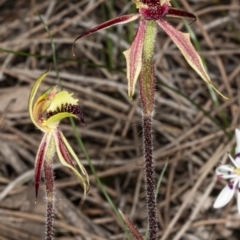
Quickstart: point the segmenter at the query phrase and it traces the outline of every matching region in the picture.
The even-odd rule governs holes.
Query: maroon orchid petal
[[[199,75],[204,81],[208,84],[219,94],[224,98],[227,99],[224,95],[219,92],[213,85],[203,65],[203,63],[199,55],[194,48],[190,40],[190,34],[188,33],[182,33],[167,22],[162,19],[156,22],[160,25],[160,26],[168,35],[177,46],[188,63]]]
[[[125,224],[128,228],[136,240],[143,240],[143,238],[134,224],[119,210],[118,210]]]
[[[75,168],[75,167],[70,156],[69,155],[69,154],[62,139],[62,137],[60,133],[60,131],[56,131],[57,138],[58,142],[57,141],[59,149],[62,156],[66,162],[70,165]]]
[[[74,40],[73,47],[74,47],[75,42],[79,39],[83,37],[91,34],[100,30],[105,29],[118,24],[124,24],[135,20],[139,18],[140,16],[140,14],[128,14],[130,15],[125,15],[112,19],[101,24],[85,32],[79,36]],[[74,51],[73,54],[74,56]]]
[[[39,189],[41,174],[42,169],[44,161],[48,143],[47,142],[47,134],[45,134],[41,142],[36,156],[35,167],[35,195],[37,200],[37,198]]]
[[[190,23],[192,23],[196,21],[196,16],[193,14],[186,11],[174,8],[169,8],[168,11],[169,12],[165,15],[168,17],[180,17],[180,18],[184,17],[189,18],[194,20]]]
[[[73,150],[68,142],[64,136],[59,129],[56,129],[53,134],[53,136],[55,144],[57,154],[60,161],[63,165],[71,169],[78,178],[80,181],[84,189],[84,196],[86,196],[87,191],[89,188],[89,182],[88,175],[84,167]],[[73,164],[72,157],[76,162],[76,163],[79,168],[79,169]]]
[[[134,39],[129,49],[122,53],[125,55],[127,64],[127,69],[128,89],[128,94],[131,99],[134,95],[136,83],[137,81],[142,68],[142,54],[144,38],[146,27],[146,21],[140,21],[138,29]]]

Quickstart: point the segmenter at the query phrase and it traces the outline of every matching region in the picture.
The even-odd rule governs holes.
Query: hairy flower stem
[[[53,238],[53,231],[54,213],[54,180],[52,164],[47,161],[45,161],[44,164],[44,170],[46,185],[46,225],[45,236],[45,240],[52,240]]]
[[[155,190],[155,186],[154,171],[153,162],[152,149],[153,151],[152,144],[152,133],[151,129],[152,125],[152,117],[150,116],[143,116],[143,128],[144,146],[145,168],[145,177],[147,204],[148,217],[149,225],[149,240],[156,240],[157,238],[157,222],[156,209]]]
[[[44,171],[46,190],[46,225],[45,236],[45,240],[52,240],[53,238],[53,232],[54,212],[54,200],[55,202],[54,195],[54,183],[53,164],[53,160],[55,153],[55,144],[53,139],[51,139],[49,143],[49,146],[45,156],[46,158],[44,162]]]
[[[142,105],[142,113],[143,141],[145,164],[145,181],[147,208],[148,221],[149,227],[149,240],[157,240],[157,220],[156,211],[155,188],[154,170],[153,163],[153,158],[152,151],[153,153],[152,132],[152,118],[154,107],[155,78],[154,68],[153,61],[154,48],[155,38],[157,31],[157,24],[153,21],[148,21],[147,24],[144,42],[143,49],[143,57],[142,68],[139,81],[141,105]]]

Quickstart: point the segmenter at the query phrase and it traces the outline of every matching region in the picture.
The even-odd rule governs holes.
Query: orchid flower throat
[[[60,113],[71,113],[76,116],[82,126],[85,126],[83,113],[79,105],[75,105],[67,103],[62,103],[61,106],[56,108],[56,110],[51,110],[46,112],[46,119],[48,119],[53,116]]]
[[[73,98],[73,93],[69,93],[66,91],[59,91],[57,86],[51,87],[41,94],[34,103],[34,98],[41,82],[47,74],[48,70],[46,73],[42,74],[33,87],[29,100],[29,110],[30,116],[33,122],[40,130],[44,132],[48,132],[58,128],[60,121],[65,118],[72,117],[77,118],[82,126],[86,126],[84,119],[83,113],[78,103],[78,99]]]
[[[168,13],[170,9],[170,4],[168,3],[166,3],[162,5],[161,4],[159,0],[154,0],[156,1],[143,1],[143,5],[141,6],[139,11],[142,16],[145,20],[158,20],[165,17]],[[136,5],[138,6],[137,2]]]
[[[64,114],[68,113],[71,114],[79,120],[81,125],[85,126],[83,113],[79,105],[77,104],[68,103],[68,102],[59,103],[59,105],[55,104],[54,99],[52,100],[53,97],[49,97],[46,99],[42,100],[40,96],[35,105],[37,105],[40,107],[36,108],[38,110],[37,119],[36,119],[39,124],[47,129],[49,128],[51,129],[50,125],[47,122],[52,121],[51,118],[55,120],[56,119],[60,117],[60,119],[64,119]]]
[[[194,14],[187,12],[183,11],[179,9],[172,8],[169,0],[161,0],[163,1],[157,0],[134,0],[132,1],[136,4],[136,8],[138,8],[141,15],[145,20],[159,20],[164,18],[168,16],[179,17],[185,17],[193,19],[193,23],[196,19],[196,17]]]

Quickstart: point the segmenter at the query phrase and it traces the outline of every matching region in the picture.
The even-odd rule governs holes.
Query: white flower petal
[[[233,169],[232,165],[219,165],[221,166],[217,167],[216,172],[230,172],[228,171],[233,172],[234,172],[234,167]]]
[[[237,157],[235,160],[229,153],[228,155],[229,157],[232,162],[236,168],[240,168],[240,157]],[[238,159],[238,160],[237,161],[237,159]]]
[[[240,213],[240,183],[239,181],[237,192],[237,204],[239,215]]]
[[[216,208],[220,208],[226,205],[231,199],[233,197],[236,185],[238,182],[238,180],[234,180],[236,181],[233,181],[231,186],[231,188],[229,183],[227,186],[224,187],[224,188],[220,193],[215,202],[214,203],[213,207]]]
[[[229,179],[238,177],[237,176],[234,172],[234,168],[230,165],[222,165],[218,167],[215,171],[217,175],[218,176],[224,179]]]
[[[227,179],[225,180],[230,179],[234,179],[240,176],[237,175],[235,174],[224,175],[220,174],[216,176],[220,179]]]
[[[235,158],[235,161],[238,166],[239,169],[240,167],[240,153],[239,151]]]
[[[236,148],[235,150],[236,154],[240,153],[240,130],[236,128],[235,130],[236,140],[236,145],[237,143]]]

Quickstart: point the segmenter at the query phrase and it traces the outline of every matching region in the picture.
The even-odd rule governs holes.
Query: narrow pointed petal
[[[138,29],[134,39],[129,49],[122,53],[125,55],[127,64],[127,69],[128,89],[128,94],[131,99],[134,95],[136,83],[140,74],[142,66],[142,52],[143,48],[144,38],[146,27],[146,22],[144,21],[140,21]]]
[[[233,158],[229,153],[228,155],[229,157],[232,162],[236,168],[240,168],[240,163],[234,159]],[[236,159],[238,159],[237,156]]]
[[[224,188],[220,193],[215,202],[213,206],[215,208],[220,208],[224,206],[230,201],[234,194],[235,189],[237,182],[238,181],[233,181],[235,182],[230,183],[226,186]]]
[[[37,123],[35,116],[34,118],[33,109],[33,104],[34,98],[39,87],[39,86],[44,78],[45,78],[49,71],[49,70],[45,72],[37,79],[37,80],[33,86],[31,91],[30,93],[28,105],[29,114],[31,119],[35,126],[39,128],[40,130],[44,131],[44,130],[38,122]]]
[[[74,45],[77,40],[85,36],[89,35],[98,31],[101,30],[108,28],[112,26],[120,24],[124,24],[135,20],[139,18],[140,16],[140,14],[128,14],[130,15],[125,15],[112,19],[101,24],[85,32],[79,36],[74,40],[72,52],[74,56]]]
[[[128,228],[136,240],[143,240],[143,238],[136,227],[137,226],[134,226],[132,222],[118,209],[119,212],[125,224]]]
[[[72,161],[71,157],[70,157],[68,152],[62,139],[62,135],[61,137],[59,130],[57,133],[58,138],[58,142],[59,148],[61,152],[62,156],[68,164],[75,168],[75,167]]]
[[[37,199],[39,188],[41,176],[41,173],[43,165],[45,158],[45,157],[49,142],[51,136],[49,137],[47,133],[43,136],[43,137],[38,150],[36,157],[34,174],[35,182],[35,193],[36,199]]]
[[[57,153],[58,156],[61,163],[65,166],[71,169],[78,178],[83,187],[84,191],[84,198],[86,195],[87,191],[89,188],[89,182],[88,175],[84,167],[80,162],[76,155],[61,132],[58,130],[54,132],[54,137]],[[69,152],[77,163],[81,171],[80,173],[78,170],[73,163],[71,158],[68,153]]]
[[[228,99],[227,97],[226,97],[217,90],[213,85],[209,77],[204,68],[202,61],[200,57],[194,48],[190,40],[190,35],[187,33],[183,33],[178,30],[172,26],[163,19],[159,19],[158,23],[173,41],[177,46],[189,64],[201,77],[207,84],[211,85],[215,91],[223,97],[223,98]]]
[[[169,8],[168,13],[167,12],[166,17],[177,17],[181,18],[183,17],[193,19],[192,23],[193,22],[197,21],[196,20],[196,16],[193,14],[180,9],[172,8],[173,7]]]
[[[240,130],[236,128],[235,130],[236,142],[236,147],[235,151],[236,155],[235,157],[237,164],[239,164],[240,166]]]
[[[237,204],[239,215],[240,213],[240,183],[238,184],[237,195]]]
[[[71,146],[68,142],[64,135],[63,136],[62,132],[59,132],[60,135],[67,149],[76,162],[81,171],[84,176],[86,176],[88,184],[89,184],[88,174],[87,173],[84,167],[77,156],[73,150]]]

